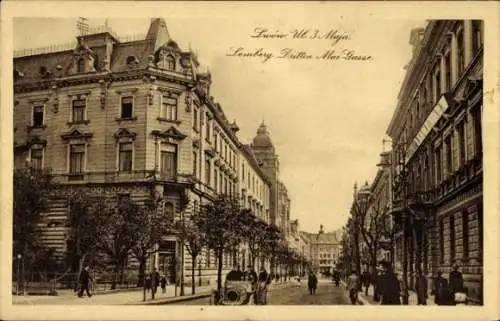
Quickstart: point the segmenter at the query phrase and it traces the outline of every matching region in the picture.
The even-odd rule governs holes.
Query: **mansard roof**
[[[65,47],[66,50],[16,57],[14,59],[14,69],[25,75],[18,81],[23,82],[29,82],[42,80],[47,78],[40,71],[43,66],[50,74],[50,77],[61,77],[69,75],[69,70],[74,62],[75,56],[78,56],[82,51],[86,51],[91,55],[96,58],[97,63],[96,70],[98,72],[103,71],[103,63],[106,59],[106,45],[104,41],[100,43],[93,42],[89,42],[90,46],[82,45],[76,42],[73,48]],[[177,52],[181,51],[177,43],[170,38],[164,19],[157,18],[152,20],[148,33],[145,39],[120,43],[113,37],[113,44],[110,65],[110,72],[123,72],[129,70],[130,66],[127,63],[127,58],[131,56],[135,57],[138,63],[134,68],[141,69],[145,69],[148,65],[149,57],[154,55],[161,48],[166,48]],[[77,38],[84,41],[92,35]]]

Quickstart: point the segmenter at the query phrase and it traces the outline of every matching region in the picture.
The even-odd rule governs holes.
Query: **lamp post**
[[[403,305],[408,305],[409,294],[408,289],[408,244],[407,239],[408,235],[407,231],[408,227],[408,189],[408,176],[406,162],[406,142],[395,143],[393,149],[402,157],[398,157],[398,161],[397,165],[398,173],[396,173],[398,179],[396,183],[400,183],[400,186],[394,186],[395,190],[402,188],[402,200],[403,202],[401,218],[403,244],[403,262],[402,293]],[[393,193],[393,199],[395,194]]]
[[[16,291],[16,295],[19,295],[20,291],[20,267],[22,255],[21,254],[17,254],[17,274]]]
[[[317,249],[316,254],[316,266],[319,271],[320,269],[320,255],[319,238],[322,233],[323,235],[323,226],[324,225],[320,224],[320,230],[319,230],[316,238],[317,240],[316,245]]]

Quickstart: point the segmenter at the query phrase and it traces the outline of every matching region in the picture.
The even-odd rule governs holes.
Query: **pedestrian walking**
[[[317,277],[313,271],[312,270],[309,272],[308,283],[308,287],[310,295],[312,295],[316,293],[317,283],[318,282]]]
[[[463,276],[461,272],[460,273],[458,264],[454,264],[453,269],[454,270],[449,273],[449,283],[451,294],[453,295],[453,299],[456,305],[457,302],[464,303],[464,297],[466,302],[466,297],[467,297],[464,285]]]
[[[333,277],[336,287],[339,287],[340,283],[340,272],[337,270],[335,270],[333,274]]]
[[[89,267],[85,265],[85,267],[81,272],[79,278],[79,286],[78,297],[83,297],[84,290],[89,298],[92,296],[90,289],[92,286],[92,278],[89,271]]]
[[[355,270],[351,270],[351,274],[347,279],[347,289],[352,306],[353,304],[354,306],[357,302],[358,298],[358,293],[361,287],[361,283],[360,279]]]
[[[416,283],[417,303],[419,305],[427,305],[428,292],[428,288],[427,279],[423,273],[422,270],[419,269],[417,273]]]
[[[365,295],[368,296],[368,290],[371,282],[370,281],[370,274],[367,269],[362,274],[361,278],[362,284],[365,288]]]
[[[156,268],[154,268],[151,274],[151,279],[152,283],[151,287],[153,296],[154,295],[157,293],[157,290],[160,285],[160,275]]]
[[[383,269],[381,264],[380,262],[374,272],[373,277],[374,295],[373,295],[375,303],[376,302],[380,302],[380,297],[381,281],[380,279],[383,272]]]
[[[255,298],[256,298],[255,303],[258,305],[267,305],[267,301],[268,285],[270,284],[271,280],[271,279],[264,267],[261,267],[260,270],[259,274],[257,278],[257,289]]]
[[[400,305],[401,303],[400,294],[401,296],[401,288],[399,280],[394,272],[390,263],[386,261],[382,263],[383,273],[380,277],[380,287],[379,292],[381,296],[381,305]]]
[[[435,279],[434,280],[432,293],[431,294],[435,296],[435,303],[438,305],[454,305],[453,295],[450,289],[448,282],[442,275],[442,271],[439,270]]]
[[[160,284],[162,291],[162,293],[166,293],[166,288],[167,280],[165,275],[162,275],[160,280]]]
[[[147,275],[145,278],[144,282],[146,291],[149,292],[151,288],[152,284],[151,277],[150,275]]]

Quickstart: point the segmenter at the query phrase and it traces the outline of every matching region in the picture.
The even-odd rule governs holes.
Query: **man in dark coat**
[[[152,288],[152,293],[155,294],[156,294],[157,290],[160,285],[160,275],[156,268],[155,267],[151,274]]]
[[[450,290],[453,295],[453,296],[457,293],[461,293],[465,292],[464,287],[464,283],[462,274],[459,270],[459,267],[456,263],[453,267],[453,271],[450,272],[449,277],[449,282]]]
[[[90,292],[90,285],[92,281],[92,279],[89,272],[89,268],[87,265],[81,272],[79,278],[79,288],[78,295],[79,297],[83,297],[83,292],[85,291],[88,297],[92,296]]]
[[[309,272],[308,283],[308,287],[310,295],[312,295],[316,293],[317,282],[318,282],[317,278],[313,271],[311,271]]]
[[[427,305],[428,290],[427,279],[423,273],[422,270],[418,270],[417,274],[416,283],[417,303],[419,305]]]
[[[434,281],[433,286],[432,294],[435,296],[435,303],[438,305],[452,305],[453,299],[452,300],[452,295],[448,282],[442,275],[442,271],[438,271],[437,276]]]
[[[365,293],[366,297],[368,294],[368,290],[371,282],[370,278],[371,279],[370,273],[366,270],[362,273],[361,278],[361,282],[362,284],[365,288]]]
[[[258,283],[257,284],[257,297],[256,304],[261,305],[266,305],[267,303],[267,297],[268,285],[270,284],[271,280],[271,279],[264,267],[260,267],[260,272],[257,278]]]
[[[381,281],[381,276],[383,272],[383,269],[381,263],[379,263],[379,264],[374,272],[373,276],[374,296],[374,301],[376,302],[380,302],[380,295]]]
[[[380,277],[379,291],[381,296],[381,305],[401,305],[400,295],[401,291],[400,283],[396,275],[393,271],[391,266],[389,262],[383,262],[383,273]]]

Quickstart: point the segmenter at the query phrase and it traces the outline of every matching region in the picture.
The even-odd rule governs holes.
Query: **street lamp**
[[[395,178],[394,176],[395,181],[392,187],[395,191],[391,194],[394,202],[396,191],[399,190],[402,192],[402,201],[403,201],[401,214],[401,218],[403,246],[403,257],[402,261],[403,267],[402,287],[403,289],[402,293],[403,305],[408,305],[409,294],[408,289],[408,249],[407,239],[408,235],[407,231],[408,225],[407,218],[408,220],[408,189],[408,175],[406,163],[406,142],[397,143],[393,143],[393,151],[398,154],[397,160]]]
[[[17,254],[17,274],[16,291],[16,295],[19,295],[20,291],[20,265],[22,256],[21,254]]]
[[[316,242],[317,247],[316,256],[317,260],[316,265],[317,265],[317,269],[320,270],[320,255],[319,238],[322,233],[323,235],[323,226],[324,225],[320,224],[320,231],[319,229],[316,239],[317,237],[317,244]]]

